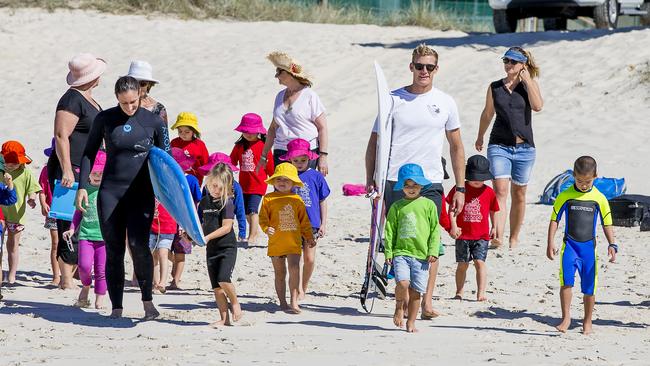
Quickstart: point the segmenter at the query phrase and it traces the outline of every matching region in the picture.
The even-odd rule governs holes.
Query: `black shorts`
[[[207,256],[207,267],[212,289],[220,288],[219,283],[221,282],[232,283],[231,277],[236,262],[237,252],[237,247],[232,247],[228,248],[211,250],[208,247]]]
[[[259,213],[259,209],[261,201],[263,196],[262,195],[252,194],[243,194],[244,206],[246,215]]]
[[[70,229],[71,223],[70,221],[56,220],[57,228],[58,232],[59,240],[57,247],[57,251],[56,255],[57,259],[61,259],[65,263],[71,265],[77,265],[78,261],[78,235],[73,235],[70,240],[70,243],[66,242],[66,241],[61,234]]]

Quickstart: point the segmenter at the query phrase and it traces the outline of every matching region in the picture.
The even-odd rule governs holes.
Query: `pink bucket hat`
[[[97,58],[91,54],[84,53],[76,56],[71,59],[68,64],[69,72],[66,79],[68,85],[75,87],[83,85],[93,81],[102,75],[106,69],[106,63],[102,58]]]
[[[193,165],[195,161],[195,159],[190,156],[187,155],[182,149],[173,147],[171,150],[172,154],[172,156],[174,159],[179,165],[183,171],[186,171],[190,169]]]
[[[106,162],[106,153],[103,151],[98,151],[96,156],[95,159],[91,172],[103,172]]]
[[[295,157],[306,155],[310,160],[316,160],[319,156],[315,153],[310,150],[310,146],[309,142],[303,139],[298,138],[293,140],[289,142],[287,146],[288,152],[284,155],[279,158],[279,159],[284,161],[288,161]]]
[[[228,165],[233,172],[236,172],[240,170],[236,166],[232,164],[230,156],[224,153],[218,152],[214,152],[216,153],[211,154],[208,159],[208,163],[198,168],[199,172],[204,175],[207,175],[212,168],[214,166],[219,163],[224,163]]]
[[[266,134],[267,132],[266,128],[263,125],[262,117],[257,114],[253,113],[246,113],[242,118],[239,125],[235,128],[235,132],[236,131],[244,133],[257,134],[257,133],[262,134]]]

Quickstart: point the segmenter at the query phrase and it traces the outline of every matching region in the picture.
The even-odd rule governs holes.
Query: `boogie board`
[[[148,163],[150,176],[156,197],[178,224],[198,245],[203,246],[206,244],[202,228],[185,174],[175,160],[166,152],[154,146],[149,152]]]
[[[76,181],[70,189],[62,186],[60,180],[55,180],[55,185],[52,194],[52,201],[48,217],[55,219],[68,221],[72,221],[75,210],[75,199],[78,188],[78,184]]]
[[[382,240],[386,215],[384,198],[390,153],[392,133],[392,116],[393,100],[384,74],[379,64],[375,61],[375,70],[377,82],[378,108],[378,123],[374,178],[375,184],[375,192],[370,196],[372,205],[370,240],[364,281],[360,295],[361,305],[368,312],[372,312],[372,305],[368,306],[367,301],[374,292],[379,296],[386,296],[385,286],[388,284],[382,266],[377,259]]]

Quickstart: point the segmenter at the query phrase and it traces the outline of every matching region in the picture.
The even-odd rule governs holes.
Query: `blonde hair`
[[[424,43],[421,43],[413,50],[412,55],[412,62],[415,62],[416,58],[418,58],[424,56],[435,56],[436,60],[436,64],[438,62],[439,58],[438,53],[433,49]]]
[[[293,78],[301,84],[301,85],[306,86],[311,88],[313,85],[311,81],[305,78],[300,77],[292,74],[293,73],[289,73]]]
[[[232,171],[228,165],[224,163],[219,163],[212,167],[205,179],[209,191],[209,184],[216,183],[222,186],[222,190],[221,197],[218,197],[221,201],[224,206],[229,198],[234,196],[233,185],[234,180]]]
[[[537,65],[530,51],[524,50],[523,48],[516,46],[517,47],[512,47],[509,49],[517,51],[523,54],[527,59],[526,66],[531,76],[531,78],[534,78],[539,77],[540,73],[540,69]]]

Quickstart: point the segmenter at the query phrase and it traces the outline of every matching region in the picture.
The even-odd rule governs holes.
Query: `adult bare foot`
[[[288,308],[285,312],[289,314],[300,314],[301,312],[301,310],[297,304],[293,304],[288,307]]]
[[[394,315],[393,321],[396,326],[400,328],[403,328],[404,324],[404,311],[403,302],[401,301],[396,301],[396,305]]]
[[[509,238],[509,249],[513,249],[517,247],[518,245],[518,239]]]
[[[208,325],[213,328],[217,328],[225,326],[225,320],[221,320],[219,321],[214,322],[210,324]]]
[[[231,306],[232,316],[232,320],[233,322],[237,322],[243,317],[244,313],[241,308],[241,306],[238,302],[237,304]]]
[[[423,320],[431,320],[440,316],[441,314],[437,311],[433,309],[429,310],[422,309],[421,318]]]
[[[280,306],[280,310],[285,312],[291,308],[289,307],[288,303],[284,302],[285,303],[280,303],[279,308]]]
[[[145,313],[144,320],[152,320],[158,317],[160,314],[157,310],[152,301],[143,301],[143,306]]]
[[[408,322],[407,321],[406,327],[406,331],[409,333],[416,333],[420,331],[415,327],[415,323],[411,324]]]
[[[502,245],[502,243],[500,239],[498,239],[494,238],[496,239],[492,239],[490,243],[489,249],[499,249]]]
[[[559,331],[563,333],[565,333],[568,329],[570,325],[571,322],[569,318],[568,320],[563,319],[555,328]]]
[[[109,317],[112,319],[118,319],[122,317],[123,309],[113,309]]]
[[[177,282],[173,281],[167,286],[166,290],[180,290],[181,288],[179,287]]]
[[[299,292],[298,296],[298,300],[300,301],[304,300],[306,295],[304,290],[301,289]]]

